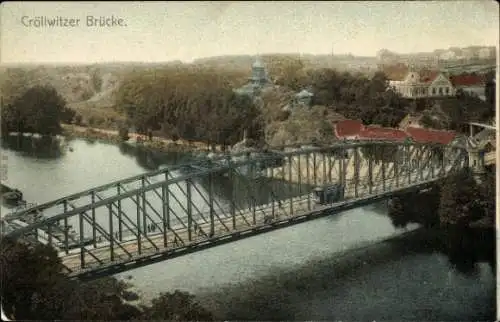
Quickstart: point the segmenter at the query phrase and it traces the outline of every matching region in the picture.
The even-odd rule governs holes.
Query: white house
[[[396,92],[400,93],[403,97],[412,99],[421,98],[454,96],[456,92],[452,84],[448,78],[441,73],[431,73],[428,75],[421,74],[415,71],[410,71],[403,80],[390,80],[389,84]]]
[[[482,101],[486,100],[485,93],[485,87],[486,83],[484,77],[477,75],[457,75],[450,77],[450,79],[456,89],[460,89],[471,94],[477,95]]]
[[[457,56],[456,53],[450,50],[448,50],[441,54],[439,57],[441,60],[451,60],[456,59]]]

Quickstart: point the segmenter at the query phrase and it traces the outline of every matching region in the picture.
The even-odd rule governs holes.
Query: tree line
[[[244,132],[257,143],[269,140],[268,132],[277,132],[277,124],[293,119],[285,133],[292,132],[294,127],[311,128],[293,116],[293,111],[286,112],[281,109],[288,103],[282,99],[272,99],[273,95],[280,96],[283,89],[291,93],[307,88],[314,94],[312,108],[321,110],[322,115],[336,113],[350,119],[360,119],[365,124],[376,124],[386,127],[395,127],[408,113],[430,108],[426,100],[412,101],[406,100],[389,88],[386,75],[382,72],[377,72],[371,77],[356,73],[342,72],[328,68],[306,70],[300,61],[289,60],[271,68],[279,74],[276,78],[276,86],[259,100],[237,94],[232,90],[246,83],[240,71],[219,70],[194,66],[173,66],[138,69],[127,73],[114,94],[115,110],[127,116],[127,122],[118,126],[122,129],[134,128],[137,132],[146,134],[152,131],[175,140],[181,138],[187,140],[203,141],[210,145],[232,145],[242,139]],[[38,132],[44,134],[57,134],[60,130],[59,122],[70,123],[80,117],[72,110],[67,108],[65,102],[53,87],[46,85],[27,86],[30,75],[13,70],[7,76],[9,81],[3,82],[4,104],[2,111],[2,128],[6,131]],[[494,88],[490,79],[487,83],[487,103],[460,90],[456,97],[440,101],[441,110],[446,114],[446,124],[434,121],[429,117],[423,119],[429,126],[459,130],[461,125],[468,120],[484,120],[494,115]],[[271,102],[274,116],[270,117],[267,102]],[[318,135],[329,140],[329,135]],[[288,94],[289,101],[294,94]],[[302,116],[308,111],[301,111]]]
[[[237,95],[232,90],[234,85],[229,75],[221,75],[209,70],[170,69],[143,73],[134,73],[125,78],[116,94],[116,105],[118,109],[127,115],[130,124],[140,133],[145,133],[150,130],[159,131],[164,135],[175,139],[179,138],[223,145],[234,144],[242,139],[244,131],[248,132],[249,137],[258,139],[261,128],[259,122],[259,110],[250,97]]]
[[[144,133],[149,129],[161,131],[166,136],[191,140],[203,141],[225,145],[235,143],[241,139],[245,130],[251,139],[262,142],[265,138],[266,127],[273,126],[262,107],[262,100],[254,100],[249,97],[235,94],[233,89],[243,84],[243,80],[210,70],[190,69],[186,67],[159,71],[137,72],[126,78],[122,83],[116,95],[116,106],[127,115],[130,122],[138,131]],[[387,80],[381,72],[370,79],[360,74],[340,73],[332,69],[304,71],[301,64],[293,64],[287,68],[282,67],[279,82],[294,91],[309,87],[315,95],[313,102],[314,107],[323,106],[327,111],[341,114],[349,118],[360,119],[366,124],[376,123],[385,126],[394,126],[406,115],[405,102],[397,93],[387,89]],[[288,119],[291,113],[278,113],[279,117],[275,121],[279,122]],[[287,102],[279,102],[274,110],[281,110]],[[269,91],[277,93],[279,89],[275,88]]]

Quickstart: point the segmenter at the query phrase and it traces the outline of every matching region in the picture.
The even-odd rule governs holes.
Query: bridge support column
[[[192,226],[193,222],[192,211],[192,186],[191,179],[187,179],[189,180],[186,180],[186,200],[187,204],[186,205],[187,212],[188,230],[187,228],[188,234],[188,239],[191,243],[192,239]]]
[[[123,240],[123,224],[122,213],[121,200],[119,200],[117,201],[118,211],[118,238],[121,243]],[[120,195],[121,193],[121,183],[118,183],[117,186],[117,195]]]
[[[408,144],[406,148],[407,151],[405,160],[407,177],[408,183],[410,186],[411,182],[412,166],[412,157],[414,148],[410,145]]]
[[[83,242],[84,240],[84,233],[83,214],[81,213],[78,214],[79,223],[79,227],[80,245],[80,262],[81,266],[80,266],[82,269],[85,268],[85,247]]]
[[[252,215],[252,225],[256,226],[256,205],[255,188],[256,190],[255,183],[254,185],[253,182],[249,186],[251,205],[250,204]],[[256,163],[251,161],[250,166],[250,175],[252,179],[255,178],[256,172]],[[212,219],[213,215],[211,212],[211,227],[212,225]],[[212,209],[213,205],[210,205],[211,209]],[[213,203],[213,201],[212,197],[209,198],[211,199]],[[299,182],[299,186],[300,188],[300,184]],[[291,172],[291,167],[290,170]]]
[[[430,157],[431,173],[431,178],[435,178],[435,156],[436,158],[435,147],[433,146],[432,145]]]
[[[369,194],[372,194],[373,186],[373,164],[374,150],[373,146],[368,147],[370,151],[367,157],[366,155],[365,158],[368,157],[368,171],[369,189]]]
[[[353,153],[354,151],[354,194],[355,198],[357,198],[359,193],[359,186],[358,188],[359,182],[359,175],[360,167],[359,152],[358,147],[355,147]]]
[[[401,156],[403,152],[399,146],[397,148],[397,153],[396,151],[394,166],[395,184],[396,187],[399,187],[399,182],[400,182],[399,178],[400,172],[400,165],[402,157]]]
[[[298,183],[299,195],[302,195],[302,168],[301,161],[302,155],[298,155],[297,158],[297,165],[298,171],[297,175]]]
[[[69,235],[68,237],[69,229],[68,220],[66,216],[63,221],[64,223],[64,247],[66,255],[69,254]],[[66,199],[63,203],[64,212],[65,214],[68,210],[68,207]]]
[[[290,156],[288,156],[288,161],[289,165],[288,170],[288,180],[289,206],[289,215],[292,216],[293,214],[293,188],[291,183],[293,182],[292,179],[292,166],[291,161],[292,163],[292,157]],[[300,158],[300,154],[298,157]],[[299,171],[300,173],[300,169],[299,167]],[[299,184],[300,186],[300,181]]]
[[[91,213],[92,223],[92,231],[93,245],[95,249],[97,246],[96,225],[96,220],[95,207],[92,207]],[[95,202],[95,191],[92,191],[91,194],[91,205],[93,206]]]
[[[142,223],[144,235],[148,236],[147,235],[148,231],[147,228],[148,226],[146,216],[146,195],[144,190],[146,185],[144,176],[141,180],[142,189],[143,189],[141,193],[142,205],[142,210],[143,212],[142,217],[143,221]]]
[[[317,186],[317,157],[316,152],[313,152],[313,174],[314,186]]]
[[[234,187],[232,187],[230,194],[230,212],[232,219],[232,226],[233,230],[236,230],[236,225],[235,204]],[[227,160],[229,168],[229,180],[232,184],[234,181],[234,171],[232,161],[230,156],[228,156]],[[272,178],[274,178],[274,175],[272,175]]]
[[[339,166],[339,179],[341,184],[344,188],[345,190],[346,184],[346,175],[345,156],[346,152],[345,149],[342,149],[341,152],[341,156],[338,160]]]
[[[168,202],[168,188],[167,184],[163,184],[165,185],[162,185],[162,217],[163,239],[163,245],[166,249],[168,246],[168,237],[167,232],[169,229],[167,222],[168,222],[167,216],[169,215]],[[167,175],[165,175],[165,180],[167,183]]]
[[[139,194],[136,194],[136,220],[137,238],[138,236],[137,241],[138,253],[141,254],[142,252],[142,245],[141,238],[142,240],[141,223],[141,215],[140,198]]]
[[[306,181],[309,186],[311,182],[310,177],[310,162],[309,153],[307,153],[306,156]],[[309,212],[312,209],[311,204],[311,194],[309,191],[307,194],[307,202]]]
[[[381,167],[382,185],[382,189],[384,193],[386,190],[386,164],[385,160],[387,152],[386,151],[386,146],[383,146],[382,149],[383,149],[381,155]]]
[[[113,219],[112,204],[108,204],[108,208],[109,224],[109,240],[110,260],[113,261],[114,261],[114,234]]]
[[[322,179],[323,185],[326,185],[327,181],[326,170],[326,155],[325,151],[322,151]]]

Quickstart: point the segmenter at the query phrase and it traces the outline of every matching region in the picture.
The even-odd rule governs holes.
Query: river
[[[383,203],[349,211],[159,263],[122,273],[119,277],[130,277],[143,299],[148,300],[162,292],[182,289],[198,295],[200,299],[227,319],[294,320],[342,320],[493,320],[495,316],[496,279],[489,264],[481,262],[474,264],[472,270],[465,273],[454,266],[433,240],[431,232],[410,226],[410,232],[394,228]],[[9,137],[2,141],[3,158],[7,165],[6,184],[22,191],[27,202],[41,203],[160,167],[172,165],[190,159],[185,155],[155,153],[134,148],[76,139],[61,147],[59,143],[44,139]],[[222,178],[218,183],[221,200],[230,183]],[[9,211],[2,207],[2,213]]]

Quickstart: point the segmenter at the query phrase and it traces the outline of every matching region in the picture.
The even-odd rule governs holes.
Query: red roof
[[[405,130],[413,140],[418,143],[432,143],[449,144],[455,138],[456,134],[455,132],[426,129],[413,127],[409,127]]]
[[[408,136],[406,132],[402,130],[390,128],[386,128],[375,126],[367,126],[359,132],[359,139],[366,139],[383,140],[400,141],[404,141]]]
[[[480,86],[484,85],[484,80],[481,76],[475,75],[456,75],[450,77],[450,80],[454,86]]]
[[[421,82],[424,82],[429,83],[435,80],[440,73],[436,71],[423,71],[421,74]]]
[[[344,120],[335,124],[334,129],[335,134],[337,138],[342,138],[350,136],[355,136],[364,128],[363,123],[359,120]]]

